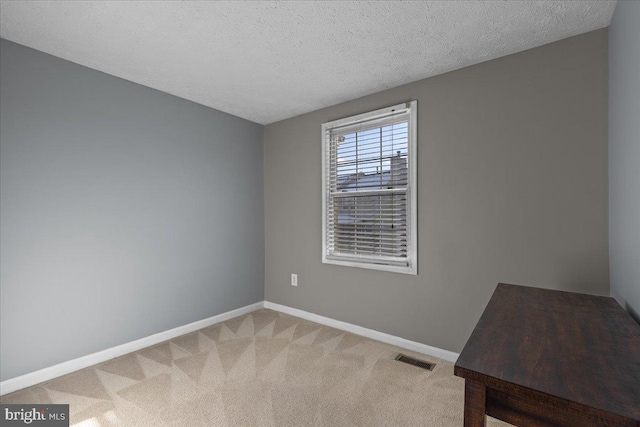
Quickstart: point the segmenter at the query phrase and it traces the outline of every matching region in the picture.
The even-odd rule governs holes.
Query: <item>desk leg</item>
[[[486,388],[484,385],[466,378],[465,383],[464,423],[464,427],[485,427],[486,421]]]

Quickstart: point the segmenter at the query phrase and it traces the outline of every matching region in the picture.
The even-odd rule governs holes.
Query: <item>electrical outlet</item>
[[[298,278],[297,274],[291,274],[291,286],[298,286]]]

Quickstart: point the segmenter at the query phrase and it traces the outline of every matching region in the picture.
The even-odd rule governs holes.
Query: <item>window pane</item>
[[[355,254],[372,254],[397,257],[406,257],[407,251],[407,217],[406,213],[407,203],[406,194],[394,194],[359,196],[339,197],[333,198],[333,231],[330,236],[334,243],[334,251],[342,253]]]
[[[334,135],[335,164],[331,165],[332,180],[333,186],[332,191],[351,191],[406,187],[408,182],[408,122],[404,121],[396,124],[340,135]]]

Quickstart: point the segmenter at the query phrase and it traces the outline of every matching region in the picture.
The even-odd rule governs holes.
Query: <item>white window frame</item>
[[[417,259],[418,252],[417,247],[418,240],[417,227],[417,100],[408,102],[353,116],[329,122],[323,123],[321,139],[322,147],[322,263],[329,264],[416,275],[418,274]],[[379,261],[373,262],[369,259],[357,260],[357,255],[346,256],[342,260],[334,256],[329,259],[327,244],[327,177],[327,157],[328,143],[326,139],[327,131],[335,127],[353,125],[378,118],[386,117],[407,110],[409,114],[408,133],[408,166],[409,172],[407,194],[408,201],[407,214],[409,218],[407,225],[407,266],[402,266],[386,264],[382,256]]]

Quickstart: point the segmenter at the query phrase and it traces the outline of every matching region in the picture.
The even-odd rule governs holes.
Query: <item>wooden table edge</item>
[[[562,408],[566,411],[579,416],[591,418],[598,425],[628,427],[640,427],[640,420],[633,420],[621,415],[572,401],[520,385],[476,372],[460,366],[456,364],[454,367],[454,375],[465,379],[465,399],[467,396],[467,382],[471,382],[470,398],[477,397],[482,393],[486,404],[487,390],[483,391],[478,389],[478,384],[486,389],[496,390],[501,393],[514,396],[520,398],[532,398],[538,402],[553,408]],[[492,414],[487,411],[486,414],[502,420],[509,423],[509,420],[501,418],[498,414]]]

